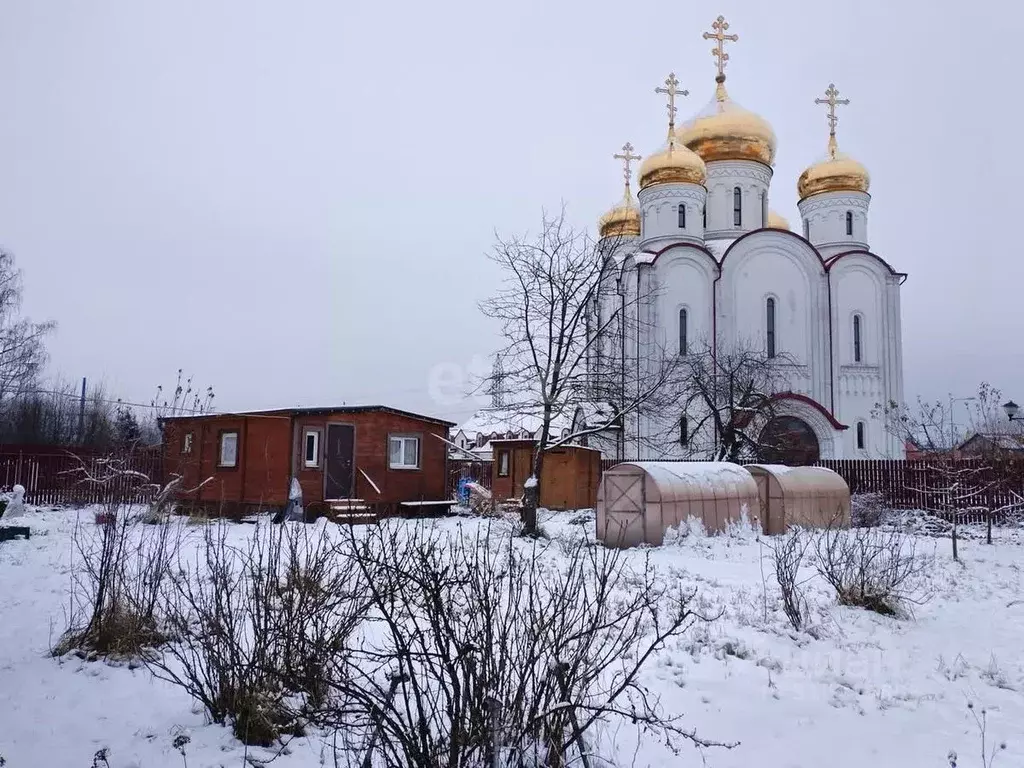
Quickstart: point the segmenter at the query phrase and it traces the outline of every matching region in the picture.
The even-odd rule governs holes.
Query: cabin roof
[[[450,428],[456,426],[455,422],[382,405],[344,406],[322,406],[279,408],[198,414],[187,414],[164,417],[158,421],[213,419],[211,418],[238,416],[291,416],[365,413],[370,412],[383,412],[445,426]]]

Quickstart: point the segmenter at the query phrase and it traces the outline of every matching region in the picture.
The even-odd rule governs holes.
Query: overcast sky
[[[853,103],[842,115],[839,143],[872,173],[871,248],[909,276],[902,291],[906,394],[968,394],[985,378],[1019,401],[1024,397],[1024,251],[1016,233],[1024,216],[1020,60],[1024,13],[1019,3],[877,0],[835,3],[739,0],[705,3],[521,0],[512,3],[307,1],[2,0],[0,16],[0,240],[24,270],[27,312],[60,325],[50,344],[53,370],[74,378],[86,376],[125,397],[149,401],[158,382],[171,387],[179,366],[216,389],[219,408],[326,403],[383,403],[461,418],[472,405],[450,402],[459,376],[494,350],[498,340],[476,303],[493,291],[498,276],[485,257],[494,229],[511,233],[537,227],[541,208],[566,201],[573,220],[589,225],[620,195],[620,169],[610,155],[629,139],[643,155],[657,148],[664,134],[664,103],[652,91],[672,69],[691,93],[680,116],[699,110],[713,95],[714,64],[701,32],[722,12],[742,39],[730,50],[729,94],[770,121],[780,141],[770,204],[797,226],[795,179],[824,150],[828,132],[822,110],[813,103],[831,80]]]

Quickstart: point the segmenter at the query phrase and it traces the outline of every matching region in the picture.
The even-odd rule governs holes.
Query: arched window
[[[689,442],[689,430],[688,419],[686,415],[683,415],[680,419],[680,445],[687,446]]]
[[[686,208],[685,204],[681,203],[678,206],[678,228],[682,229],[686,229]]]
[[[688,342],[687,338],[688,334],[688,314],[686,309],[680,309],[678,317],[679,321],[679,355],[683,356],[687,355],[688,349]]]
[[[768,358],[774,358],[776,355],[776,303],[774,298],[769,297],[766,302],[766,328],[767,354]]]
[[[768,227],[768,216],[769,218],[767,195],[765,191],[762,191],[760,199],[761,201],[761,208],[762,218],[761,227]]]
[[[805,239],[810,240],[810,221],[806,218],[804,221],[804,235]]]
[[[707,207],[705,203],[702,214],[702,224],[703,228],[707,229]]]
[[[846,228],[846,236],[853,236],[853,215],[852,211],[847,211],[845,216]]]
[[[860,315],[853,315],[853,352],[854,362],[858,363],[862,362],[862,324]]]
[[[742,225],[742,192],[740,187],[735,187],[733,192],[734,214],[734,226],[738,227]]]
[[[864,422],[857,422],[856,427],[856,446],[858,450],[864,450],[866,445],[865,426]]]

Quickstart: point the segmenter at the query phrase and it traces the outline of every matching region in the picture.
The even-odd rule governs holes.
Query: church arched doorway
[[[803,466],[813,464],[820,459],[820,447],[816,434],[806,422],[796,416],[774,416],[763,429],[759,438],[759,461],[772,464],[782,464],[790,466]]]

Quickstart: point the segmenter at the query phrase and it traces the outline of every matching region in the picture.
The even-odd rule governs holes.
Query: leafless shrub
[[[850,499],[851,509],[851,526],[856,528],[871,527],[878,527],[886,518],[888,511],[888,506],[882,493],[869,492],[853,494]]]
[[[684,740],[700,746],[726,746],[700,738],[664,712],[638,678],[653,653],[699,618],[692,608],[692,596],[667,584],[649,567],[630,569],[617,551],[594,547],[581,540],[570,544],[519,538],[496,524],[476,534],[443,534],[425,527],[380,526],[348,540],[372,599],[372,619],[347,655],[334,657],[340,668],[331,675],[339,702],[333,725],[348,734],[362,730],[370,735],[362,765],[427,768],[466,766],[586,765],[597,724],[619,717],[638,725],[676,747]]]
[[[244,550],[230,546],[227,536],[232,524],[221,522],[206,526],[195,563],[181,563],[165,592],[166,627],[175,640],[148,664],[156,676],[183,688],[203,706],[212,722],[230,725],[237,738],[248,744],[269,745],[285,734],[298,734],[325,702],[331,684],[324,674],[333,670],[332,657],[346,652],[348,635],[359,622],[364,586],[354,568],[345,568],[346,560],[338,558],[324,528],[284,525],[258,525]]]
[[[786,536],[774,539],[768,545],[781,593],[784,611],[794,629],[800,631],[805,625],[808,609],[799,578],[800,569],[811,540],[804,529],[792,528]]]
[[[922,577],[930,566],[931,558],[919,555],[915,539],[898,531],[875,528],[860,528],[849,530],[830,528],[822,532],[816,541],[815,560],[818,573],[836,590],[839,604],[862,607],[884,615],[896,615],[910,605],[923,603],[928,597],[924,589]]]

